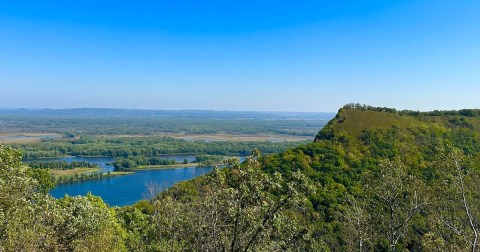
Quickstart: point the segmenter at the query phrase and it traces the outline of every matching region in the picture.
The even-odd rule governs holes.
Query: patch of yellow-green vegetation
[[[401,129],[405,129],[422,126],[426,126],[426,123],[413,117],[409,116],[403,116],[391,113],[385,112],[370,111],[368,110],[364,111],[351,109],[345,109],[339,114],[340,118],[336,119],[336,123],[334,125],[335,130],[344,131],[354,135],[358,135],[365,129],[387,129],[395,126]]]
[[[111,172],[110,175],[112,176],[116,176],[129,175],[134,173],[135,172],[120,171],[114,171],[116,172]]]
[[[72,169],[68,169],[62,170],[50,169],[49,171],[52,176],[57,176],[55,177],[62,176],[71,176],[76,174],[80,174],[96,172],[102,169],[100,168],[76,168]]]
[[[480,134],[480,118],[478,117],[455,116],[454,116],[428,116],[424,117],[423,118],[423,119],[430,122],[434,122],[439,124],[444,125],[449,128],[462,127],[466,127],[474,131],[475,133]]]
[[[476,117],[477,118],[466,118],[466,120],[472,124],[474,128],[473,129],[475,132],[480,134],[480,118]]]
[[[478,134],[480,134],[480,117],[465,116],[459,115],[436,115],[428,114],[429,112],[422,113],[420,112],[416,115],[410,115],[399,113],[394,113],[386,111],[367,110],[357,109],[342,109],[337,116],[332,122],[331,126],[335,132],[344,132],[354,136],[359,136],[364,129],[377,129],[384,130],[393,127],[397,127],[400,131],[405,132],[409,131],[409,129],[426,128],[435,128],[439,130],[447,130],[459,128],[469,129]]]

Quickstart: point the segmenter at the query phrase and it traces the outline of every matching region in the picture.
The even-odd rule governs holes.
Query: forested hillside
[[[61,251],[243,251],[480,251],[478,240],[480,225],[480,136],[480,114],[478,110],[416,112],[349,104],[340,110],[334,119],[318,133],[314,142],[278,154],[263,156],[256,150],[241,164],[235,159],[228,160],[226,169],[216,169],[208,175],[176,185],[148,201],[142,201],[132,206],[108,208],[99,197],[68,197],[58,200],[52,199],[47,192],[52,185],[47,173],[20,167],[21,154],[8,147],[0,147],[0,247],[6,251],[33,251],[38,250]]]
[[[350,104],[342,108],[334,119],[318,133],[313,143],[262,159],[262,168],[269,173],[280,172],[287,174],[299,170],[314,183],[316,190],[308,195],[314,220],[309,220],[331,251],[368,251],[372,250],[391,251],[478,251],[478,237],[480,212],[479,167],[480,163],[479,110],[443,111],[425,112],[405,111],[354,104]]]

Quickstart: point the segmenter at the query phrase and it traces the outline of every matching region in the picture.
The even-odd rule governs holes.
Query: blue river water
[[[133,174],[120,176],[104,179],[62,184],[57,185],[51,192],[53,197],[60,198],[67,194],[71,196],[81,195],[85,195],[89,192],[97,196],[101,196],[104,201],[111,206],[123,206],[132,204],[142,199],[147,199],[152,197],[149,188],[166,189],[178,182],[188,180],[198,176],[206,174],[211,171],[214,167],[192,167],[137,171]],[[112,171],[113,167],[106,164],[113,162],[113,158],[105,157],[68,157],[66,158],[48,159],[48,160],[83,161],[87,161],[93,163],[97,163],[102,169],[102,171]],[[186,159],[192,162],[195,158],[191,155],[168,155],[161,157],[167,159],[175,159],[178,163]]]

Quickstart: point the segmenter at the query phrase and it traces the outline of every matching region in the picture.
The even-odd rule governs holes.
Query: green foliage
[[[123,237],[125,232],[117,222],[114,214],[99,197],[89,195],[85,197],[66,197],[60,200],[53,199],[47,192],[52,186],[52,180],[45,170],[38,169],[34,170],[20,165],[21,153],[15,149],[0,145],[0,251],[121,251],[125,250]]]
[[[108,208],[101,198],[89,194],[84,197],[77,196],[73,197],[66,196],[58,201],[63,213],[64,220],[59,228],[59,232],[61,235],[61,243],[69,245],[65,249],[72,251],[90,251],[94,250],[109,251],[121,251],[125,250],[123,239],[125,235],[125,231],[121,227],[116,218],[113,210]]]
[[[56,185],[57,184],[57,180],[49,174],[49,171],[44,169],[27,169],[26,172],[28,176],[33,178],[34,180],[38,182],[37,189],[39,192],[46,193],[50,192]]]
[[[147,214],[141,211],[142,210],[135,206],[127,206],[122,208],[115,208],[116,215],[121,226],[126,230],[128,230],[125,237],[125,244],[128,251],[153,251],[156,246],[155,244],[154,227],[152,222],[151,213]]]
[[[350,103],[343,106],[341,110],[344,109],[351,109],[363,111],[368,111],[385,112],[394,114],[414,116],[459,116],[472,117],[476,117],[480,116],[480,109],[469,109],[455,110],[443,111],[437,110],[429,112],[421,112],[417,111],[405,110],[398,111],[394,108],[382,107],[376,107],[363,104],[355,103]]]
[[[38,158],[51,157],[56,157],[68,155],[73,156],[90,156],[129,157],[143,156],[144,157],[156,157],[167,154],[193,154],[226,155],[233,154],[248,155],[251,149],[259,148],[264,153],[273,153],[280,152],[299,145],[306,141],[286,142],[252,141],[214,141],[210,142],[198,141],[189,141],[167,137],[150,136],[152,137],[81,137],[80,139],[72,141],[58,140],[46,140],[38,143],[20,144],[12,145],[23,150],[25,160]]]
[[[462,117],[466,112],[407,113],[385,108],[373,108],[356,105],[342,108],[334,119],[318,134],[314,143],[292,149],[282,153],[261,158],[262,168],[265,172],[272,174],[279,172],[286,175],[298,170],[303,172],[315,185],[315,191],[308,195],[312,208],[308,210],[317,218],[317,229],[330,249],[338,251],[364,251],[371,250],[390,251],[407,249],[415,251],[430,250],[447,250],[454,251],[472,249],[478,229],[478,214],[480,205],[475,200],[480,180],[474,171],[479,168],[480,145],[477,125],[480,121],[476,114],[470,112],[467,117]],[[445,153],[460,153],[469,162],[461,166],[469,171],[464,170],[465,200],[459,197],[458,186],[455,194],[451,190],[455,189],[455,183],[439,187],[446,181],[452,181],[451,172],[447,172],[442,167],[456,159],[451,156],[445,158]],[[468,202],[470,215],[466,212],[463,202]],[[447,146],[448,151],[444,151],[440,146]],[[456,177],[462,177],[458,171]]]
[[[209,155],[205,154],[203,155],[197,155],[196,154],[195,159],[193,162],[201,164],[199,165],[201,166],[210,166],[214,164],[222,163],[224,161],[225,157],[220,155]]]
[[[303,251],[321,247],[321,240],[314,239],[308,225],[304,225],[307,217],[296,211],[304,205],[305,201],[304,194],[310,190],[310,186],[307,180],[300,172],[296,172],[291,175],[291,179],[287,180],[278,173],[273,176],[269,176],[261,171],[256,155],[241,164],[234,160],[227,162],[232,165],[222,170],[216,169],[208,175],[194,182],[195,194],[191,193],[190,189],[181,186],[177,186],[159,196],[154,202],[154,208],[153,221],[156,227],[156,236],[163,239],[158,242],[164,249],[173,250],[218,251],[255,251],[259,250],[278,251],[292,250]]]
[[[113,164],[114,168],[119,170],[123,170],[133,168],[135,168],[142,165],[171,165],[176,164],[176,163],[175,159],[164,159],[157,157],[151,157],[149,158],[141,156],[134,156],[136,157],[122,158],[116,158]]]
[[[429,216],[430,220],[435,228],[429,234],[435,242],[441,242],[442,248],[446,250],[453,250],[476,251],[480,250],[479,242],[480,236],[480,197],[480,167],[478,163],[478,159],[467,156],[459,149],[449,146],[443,147],[442,145],[439,151],[439,158],[436,164],[439,174],[439,178],[433,186],[432,201],[435,202]]]
[[[109,171],[107,172],[99,172],[83,173],[71,175],[64,175],[56,177],[50,178],[57,184],[68,183],[81,182],[91,180],[98,180],[110,178],[118,175]],[[40,171],[35,169],[32,171]]]
[[[33,219],[38,212],[33,202],[37,198],[38,194],[36,191],[37,182],[27,174],[26,169],[20,166],[21,154],[19,151],[6,146],[0,145],[0,248],[9,251],[13,251],[16,249],[25,249],[31,250],[40,246],[38,240],[43,238],[36,237],[28,228],[33,227],[34,222]],[[29,243],[33,243],[28,245],[22,243]]]
[[[126,158],[116,158],[113,164],[112,164],[116,170],[122,170],[134,168],[138,167],[138,165],[136,161],[132,159]]]

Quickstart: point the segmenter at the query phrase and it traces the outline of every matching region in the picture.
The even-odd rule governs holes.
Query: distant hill
[[[270,119],[287,120],[289,119],[296,120],[300,119],[305,120],[328,120],[333,117],[336,113],[322,112],[268,112],[246,111],[227,111],[205,110],[158,110],[136,109],[124,109],[102,108],[83,108],[61,109],[29,109],[19,108],[17,109],[0,109],[0,115],[24,115],[47,116],[93,116],[130,117],[163,117],[167,118],[171,117],[180,118],[222,119]]]
[[[313,138],[317,132],[318,128],[322,126],[333,117],[335,113],[285,112],[257,112],[198,110],[150,110],[128,109],[83,108],[72,109],[0,109],[0,133],[18,132],[35,133],[50,133],[84,135],[148,135],[170,133],[193,134],[276,134],[309,136]]]

